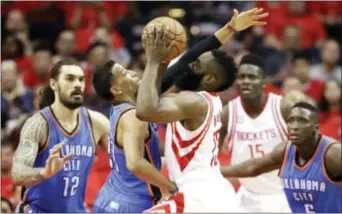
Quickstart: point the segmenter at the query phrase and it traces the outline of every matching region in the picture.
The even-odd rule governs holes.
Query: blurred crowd
[[[188,34],[188,48],[215,32],[231,18],[234,7],[240,12],[255,7],[261,7],[270,14],[265,28],[256,27],[238,34],[221,48],[234,56],[237,64],[245,53],[254,53],[264,57],[266,66],[266,91],[285,95],[292,90],[301,90],[313,99],[321,109],[320,128],[323,133],[341,141],[341,56],[342,2],[306,2],[302,1],[290,2],[247,2],[243,1],[225,2],[214,1],[182,2],[153,2],[99,1],[93,2],[1,1],[1,46],[1,163],[1,180],[2,212],[12,208],[20,199],[20,188],[13,186],[10,177],[10,170],[12,162],[12,156],[19,139],[20,127],[27,118],[39,109],[39,92],[41,87],[48,83],[50,67],[60,59],[69,58],[77,59],[84,69],[86,76],[85,106],[108,114],[109,104],[105,102],[95,95],[91,83],[91,78],[93,69],[104,64],[108,59],[112,59],[126,67],[139,72],[144,72],[145,59],[141,44],[141,35],[144,25],[155,16],[170,16],[176,18],[185,26]],[[102,148],[98,148],[97,157],[89,179],[87,193],[87,203],[90,207],[100,187],[104,182],[109,171],[108,156]],[[222,102],[226,103],[237,95],[235,85],[221,94]],[[224,150],[220,157],[223,164],[228,164],[228,158]],[[164,137],[164,126],[160,125],[160,136]]]

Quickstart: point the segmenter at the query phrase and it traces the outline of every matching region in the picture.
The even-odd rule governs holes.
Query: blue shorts
[[[125,195],[124,194],[115,192],[113,189],[109,188],[104,185],[99,192],[95,201],[92,212],[95,213],[141,213],[145,210],[148,209],[153,206],[153,202],[151,198],[151,200],[143,200],[135,199],[134,197]]]

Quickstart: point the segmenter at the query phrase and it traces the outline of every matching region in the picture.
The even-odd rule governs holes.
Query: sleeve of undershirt
[[[208,51],[219,48],[221,44],[217,38],[214,35],[210,37],[201,41],[185,53],[175,64],[168,68],[163,77],[162,82],[162,92],[164,92],[174,84],[177,78],[186,73],[191,71],[190,67],[188,65],[193,62],[202,54]]]

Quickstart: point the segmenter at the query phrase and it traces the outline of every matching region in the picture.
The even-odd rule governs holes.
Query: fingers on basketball
[[[147,31],[149,27],[150,24],[153,24],[162,26],[160,30],[161,30],[160,34],[158,35],[165,41],[166,41],[167,46],[169,49],[168,56],[164,60],[169,61],[175,58],[181,54],[184,50],[186,46],[187,40],[187,36],[184,27],[177,21],[176,20],[169,17],[159,17],[155,19],[154,19],[150,22],[147,25],[144,29],[142,37],[143,47],[144,49],[146,46],[146,38],[143,37],[150,36],[151,31]]]

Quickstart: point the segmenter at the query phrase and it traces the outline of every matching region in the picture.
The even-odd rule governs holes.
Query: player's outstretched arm
[[[282,164],[287,143],[283,142],[275,147],[273,151],[271,153],[267,154],[260,158],[251,159],[235,165],[225,167],[221,167],[221,173],[222,173],[224,177],[233,177],[237,178],[250,177],[254,177],[264,173],[266,173],[280,168]]]
[[[326,168],[329,174],[335,177],[341,177],[342,175],[342,144],[340,143],[332,143],[327,149],[327,150],[325,154],[325,162]]]
[[[127,168],[139,178],[160,188],[162,188],[172,192],[176,192],[177,188],[174,184],[165,177],[149,162],[144,158],[146,152],[148,153],[148,148],[145,142],[150,136],[148,125],[148,123],[139,120],[136,116],[136,110],[134,109],[129,111],[122,115],[119,124],[118,136],[119,142],[123,142],[123,146],[126,157],[126,164]]]
[[[33,168],[34,163],[38,152],[39,146],[41,143],[46,141],[48,133],[48,128],[47,121],[43,117],[43,116],[38,113],[28,119],[25,123],[21,131],[20,136],[20,141],[14,155],[12,169],[12,178],[13,182],[17,185],[30,186],[38,183],[44,180],[43,172],[44,168]]]
[[[255,8],[241,13],[235,10],[232,19],[228,21],[225,25],[214,33],[214,35],[203,40],[190,49],[173,65],[164,73],[162,84],[162,92],[164,92],[170,88],[174,83],[177,87],[172,87],[172,90],[176,92],[180,90],[192,90],[197,88],[196,81],[187,81],[193,79],[193,72],[189,66],[189,64],[195,61],[199,56],[208,51],[219,48],[220,46],[224,44],[233,36],[235,32],[243,30],[252,26],[261,26],[267,24],[261,20],[268,16],[268,13],[264,13],[262,9]],[[230,78],[234,78],[233,76]]]

